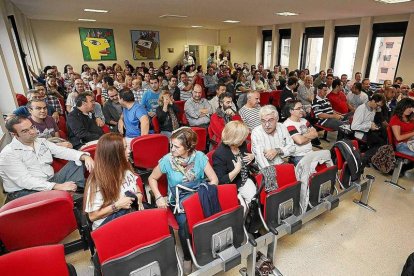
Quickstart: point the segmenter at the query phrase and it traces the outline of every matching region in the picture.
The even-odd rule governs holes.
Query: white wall
[[[171,28],[133,25],[111,24],[80,22],[47,21],[45,20],[31,20],[31,24],[39,55],[42,67],[49,65],[57,65],[60,70],[63,70],[64,65],[69,63],[74,67],[75,71],[80,71],[81,65],[86,63],[93,67],[98,63],[111,64],[117,62],[123,65],[123,60],[128,59],[134,67],[139,65],[142,60],[133,60],[130,30],[152,30],[160,32],[160,47],[161,59],[157,60],[145,60],[146,63],[153,61],[155,66],[159,66],[165,60],[169,61],[170,65],[174,65],[178,60],[182,58],[184,50],[184,45],[218,45],[218,30],[189,29]],[[79,34],[79,27],[92,27],[113,29],[114,35],[117,61],[84,61],[83,58]],[[167,48],[174,48],[174,53],[169,53]]]

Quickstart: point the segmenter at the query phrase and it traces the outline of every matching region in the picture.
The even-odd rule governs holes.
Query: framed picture
[[[116,60],[116,53],[113,29],[91,28],[79,28],[80,39],[84,61],[91,61],[112,60]]]
[[[133,59],[136,60],[160,59],[160,40],[158,31],[142,30],[131,30],[131,39],[133,54]]]

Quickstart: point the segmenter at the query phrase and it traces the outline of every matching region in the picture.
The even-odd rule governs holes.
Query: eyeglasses
[[[264,125],[271,124],[275,123],[276,119],[274,118],[272,118],[266,121],[267,120],[261,120],[261,124]]]
[[[292,109],[294,110],[304,110],[304,108],[302,107],[298,107],[296,108]]]

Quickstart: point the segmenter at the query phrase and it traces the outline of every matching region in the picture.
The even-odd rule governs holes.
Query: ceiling
[[[367,16],[375,16],[414,13],[414,1],[400,4],[384,4],[369,0],[248,0],[227,0],[223,1],[205,0],[74,0],[10,0],[29,18],[34,19],[68,21],[75,21],[79,18],[87,18],[96,19],[98,23],[117,23],[139,25],[182,27],[188,28],[194,25],[200,25],[207,29],[221,29],[238,26],[264,26],[297,22],[352,18]],[[287,11],[299,13],[299,16],[286,17],[276,16],[274,12],[282,12]],[[110,10],[105,14],[83,12],[84,8]],[[186,18],[158,18],[165,14],[175,14],[189,16]],[[221,22],[228,19],[241,21],[237,24],[229,24]]]

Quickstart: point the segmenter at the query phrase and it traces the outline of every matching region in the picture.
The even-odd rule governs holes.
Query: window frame
[[[324,28],[323,26],[321,27],[309,27],[305,28],[305,31],[303,35],[303,40],[301,54],[301,59],[300,66],[302,70],[306,68],[306,55],[308,43],[308,39],[311,38],[323,38],[324,36]]]
[[[405,37],[408,24],[408,21],[401,22],[377,23],[373,24],[372,31],[372,35],[369,55],[368,60],[366,67],[365,74],[365,78],[369,78],[373,56],[375,45],[376,39],[379,37],[391,37],[402,36],[402,41],[394,76],[393,77],[393,81],[395,78],[397,73],[402,50],[404,45]]]
[[[335,72],[335,68],[334,67],[335,63],[338,40],[338,39],[344,37],[359,37],[360,26],[358,25],[349,25],[345,26],[335,26],[335,35],[333,49],[332,54],[331,65],[330,67],[334,69],[334,73]]]
[[[263,30],[262,33],[262,49],[261,62],[264,66],[265,47],[265,42],[268,41],[272,41],[272,30]]]
[[[279,29],[279,40],[278,57],[278,65],[283,66],[281,65],[281,61],[282,43],[282,39],[291,39],[291,29]],[[289,52],[289,60],[290,58],[290,50]]]

